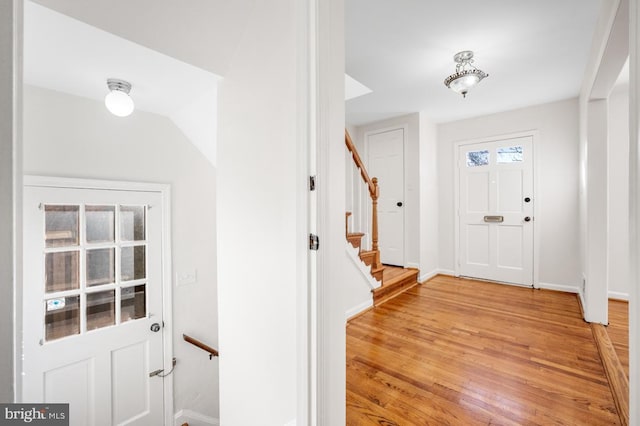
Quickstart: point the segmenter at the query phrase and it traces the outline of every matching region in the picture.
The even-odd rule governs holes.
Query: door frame
[[[459,199],[460,193],[459,164],[459,151],[462,146],[503,140],[508,139],[527,137],[532,137],[533,161],[533,196],[534,202],[533,211],[534,223],[533,238],[533,288],[541,288],[539,280],[540,238],[541,232],[540,209],[541,201],[538,196],[539,178],[540,175],[539,170],[540,165],[538,149],[539,139],[539,134],[538,130],[530,130],[520,132],[500,134],[493,136],[471,139],[456,141],[453,145],[454,204],[454,275],[459,278],[460,274],[460,217],[459,213],[460,205]]]
[[[402,129],[403,133],[402,143],[403,149],[403,189],[402,194],[403,198],[402,202],[404,207],[402,211],[403,225],[402,235],[403,239],[402,248],[403,246],[402,267],[407,267],[407,252],[408,248],[407,227],[407,210],[406,206],[407,194],[406,183],[408,179],[406,166],[408,162],[407,155],[407,145],[409,126],[407,122],[403,124],[388,126],[377,129],[364,132],[363,137],[364,156],[368,173],[370,171],[369,156],[369,137],[373,135],[392,131]],[[365,206],[361,206],[361,210],[365,210],[366,214],[364,215],[365,223],[364,230],[371,230],[371,211],[367,202]],[[369,245],[371,242],[370,231],[366,231],[369,236]],[[371,174],[371,178],[376,177]],[[364,198],[368,201],[368,196]]]
[[[88,179],[29,175],[25,175],[23,179],[23,186],[76,189],[126,191],[137,192],[150,192],[160,194],[162,201],[162,225],[161,234],[162,272],[161,276],[163,304],[162,310],[164,326],[162,330],[163,334],[163,368],[167,371],[172,371],[173,347],[172,292],[171,243],[171,189],[169,184]],[[163,416],[165,426],[173,425],[174,420],[173,395],[173,375],[170,374],[163,378],[163,402],[164,412]],[[16,305],[16,317],[22,318],[23,312],[22,302]],[[16,357],[22,357],[22,344],[16,346]],[[21,372],[17,370],[13,372],[16,378],[22,377]],[[24,289],[20,288],[21,300]],[[21,398],[20,394],[16,394],[16,400]],[[22,328],[19,332],[22,336]]]

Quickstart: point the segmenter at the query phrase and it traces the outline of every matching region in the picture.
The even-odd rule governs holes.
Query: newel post
[[[379,189],[377,176],[372,179],[373,186],[373,190],[371,194],[372,202],[372,251],[376,252],[375,258],[373,263],[375,268],[380,268],[380,260],[378,244],[378,207],[377,209],[379,194]]]

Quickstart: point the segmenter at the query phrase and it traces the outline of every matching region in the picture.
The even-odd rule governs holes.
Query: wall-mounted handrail
[[[183,334],[183,338],[186,342],[190,343],[199,348],[209,353],[209,358],[212,359],[212,357],[218,357],[219,355],[218,351],[215,349],[194,338],[189,336],[185,334]]]

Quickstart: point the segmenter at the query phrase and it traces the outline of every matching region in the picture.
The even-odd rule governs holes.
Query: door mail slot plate
[[[493,223],[500,223],[504,221],[504,217],[502,216],[484,216],[484,222]]]

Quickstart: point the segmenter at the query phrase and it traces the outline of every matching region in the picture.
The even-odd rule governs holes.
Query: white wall
[[[419,113],[413,113],[357,127],[355,143],[362,159],[367,167],[366,134],[372,132],[407,127],[407,132],[405,136],[404,157],[405,177],[404,175],[405,198],[403,206],[405,217],[405,266],[420,267],[420,235],[419,231],[420,225],[420,163],[419,156],[420,146],[419,123]],[[360,232],[371,232],[364,230]]]
[[[218,417],[218,371],[217,360],[209,361],[207,354],[181,340],[183,332],[217,347],[217,324],[215,222],[215,193],[216,171],[205,158],[168,118],[138,111],[127,118],[117,118],[106,110],[103,103],[39,88],[27,86],[25,90],[24,129],[24,172],[28,174],[100,179],[171,183],[171,202],[173,270],[175,274],[197,270],[197,283],[173,288],[174,354],[179,360],[174,373],[174,411],[188,409],[213,417]]]
[[[304,286],[305,282],[297,282],[297,178],[298,174],[297,149],[304,141],[297,141],[297,76],[296,9],[294,0],[279,0],[268,2],[256,2],[233,60],[219,88],[218,178],[217,193],[218,223],[218,257],[220,360],[220,424],[239,426],[264,425],[283,425],[296,418],[297,332],[296,328],[297,286]],[[344,225],[339,229],[344,236]]]
[[[20,369],[20,358],[15,352],[17,345],[14,339],[14,331],[20,330],[20,321],[14,323],[15,305],[20,303],[21,274],[22,230],[21,213],[22,209],[21,138],[21,94],[19,89],[22,84],[22,0],[11,0],[0,3],[0,227],[0,300],[5,301],[0,317],[0,402],[13,402],[20,389],[14,388],[14,361],[16,369]]]
[[[628,299],[630,289],[629,278],[629,140],[629,88],[628,84],[616,88],[609,97],[609,133],[608,156],[609,165],[608,170],[608,264],[608,287],[609,297],[624,299]]]
[[[535,219],[535,226],[540,229],[539,252],[539,281],[541,286],[577,291],[580,280],[578,205],[578,103],[575,98],[471,119],[442,124],[438,125],[439,207],[439,239],[440,269],[454,271],[454,155],[453,142],[534,130],[538,132],[537,144],[536,185],[538,215]]]
[[[420,259],[420,277],[421,282],[440,272],[439,245],[439,196],[437,127],[424,113],[420,113],[419,118],[419,180],[420,204],[419,217]],[[416,233],[415,229],[410,231]]]

